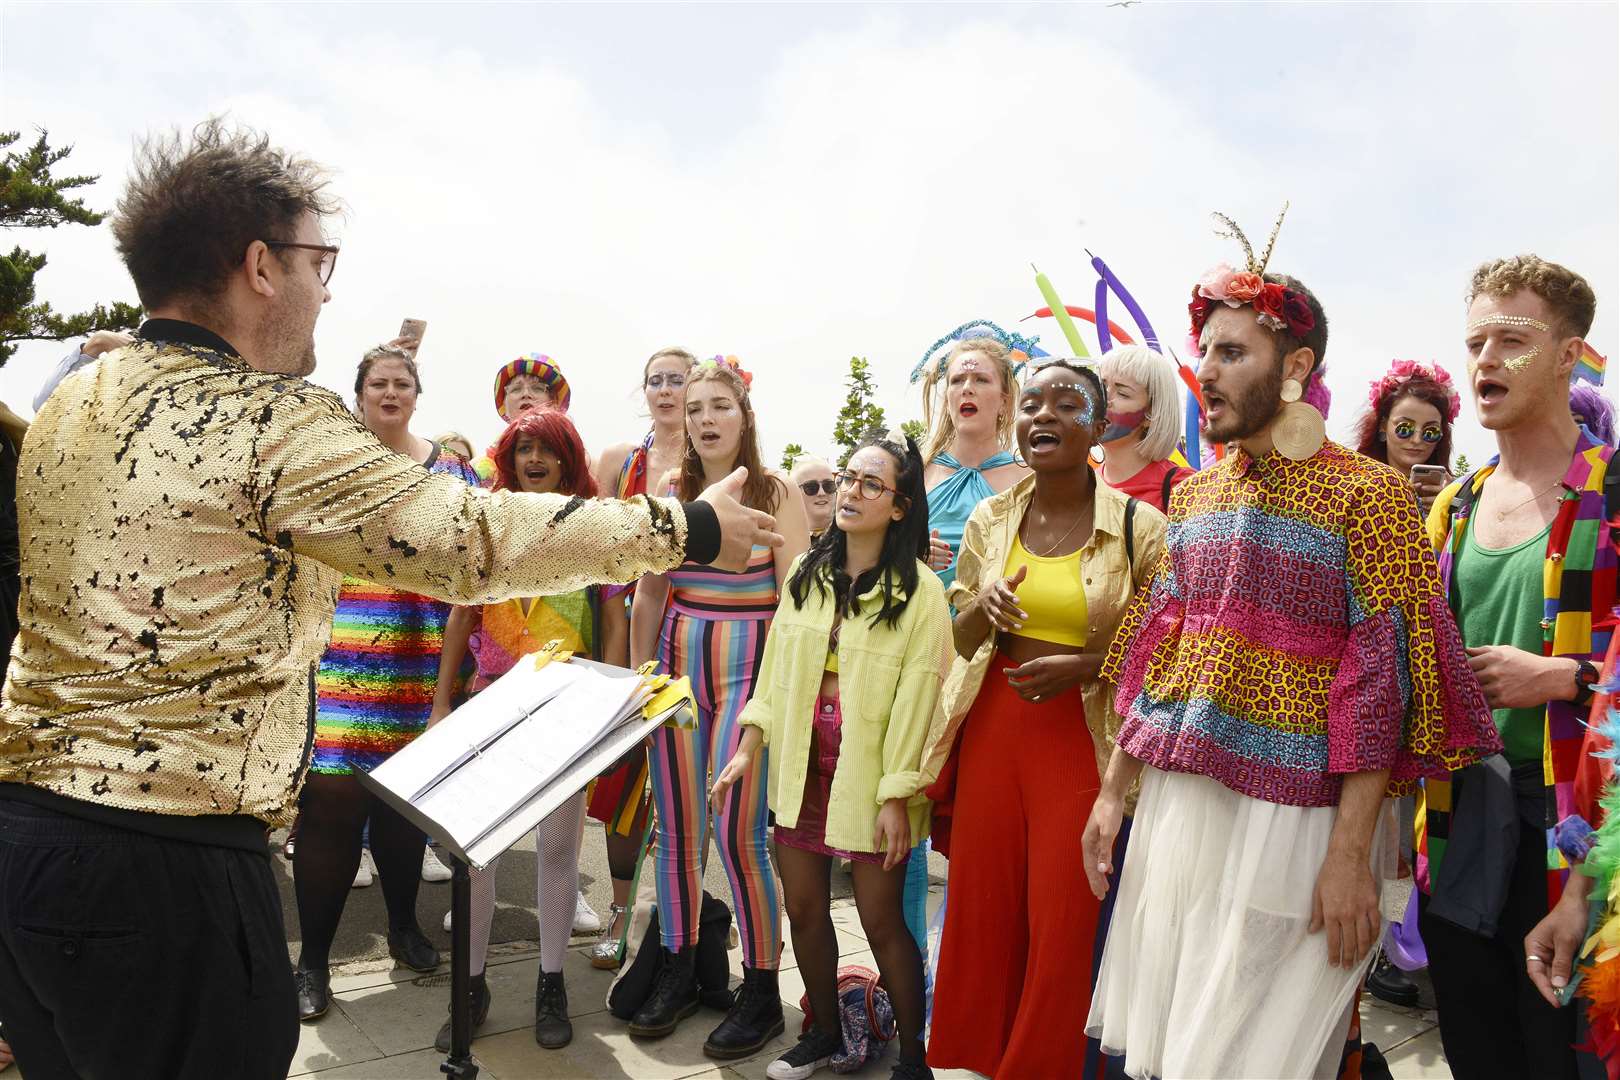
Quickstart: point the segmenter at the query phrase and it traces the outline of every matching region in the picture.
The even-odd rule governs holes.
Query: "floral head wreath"
[[[1370,384],[1369,401],[1375,412],[1382,402],[1396,394],[1413,380],[1419,378],[1430,380],[1444,391],[1447,403],[1446,418],[1448,423],[1456,420],[1460,410],[1460,397],[1448,372],[1438,364],[1407,360],[1395,360],[1385,375]]]
[[[1015,376],[1021,375],[1030,357],[1047,355],[1038,346],[1038,337],[1027,337],[1004,330],[992,321],[979,319],[967,322],[956,328],[930,346],[911,373],[909,381],[914,384],[929,374],[942,375],[951,347],[959,341],[979,337],[993,338],[1009,350]]]
[[[744,385],[745,389],[751,390],[753,375],[742,367],[737,357],[730,355],[717,354],[712,357],[698,362],[694,365],[695,369],[722,367],[730,369],[740,378]]]
[[[1193,289],[1189,309],[1191,320],[1191,347],[1195,355],[1203,355],[1198,343],[1205,325],[1217,302],[1236,309],[1247,304],[1253,308],[1260,324],[1275,331],[1286,331],[1295,337],[1302,337],[1315,327],[1315,317],[1304,295],[1278,284],[1265,281],[1264,274],[1288,206],[1285,202],[1261,256],[1257,259],[1247,238],[1231,218],[1218,212],[1213,215],[1225,228],[1216,234],[1236,240],[1246,253],[1246,268],[1240,271],[1223,262],[1205,273]]]

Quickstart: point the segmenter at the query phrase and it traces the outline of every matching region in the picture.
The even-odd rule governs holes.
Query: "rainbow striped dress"
[[[434,694],[444,630],[450,606],[428,597],[347,576],[342,581],[333,621],[332,638],[316,672],[316,728],[311,772],[338,775],[374,768],[425,729]],[[447,473],[476,486],[478,479],[468,462],[452,452],[439,451],[425,463],[430,472]]]

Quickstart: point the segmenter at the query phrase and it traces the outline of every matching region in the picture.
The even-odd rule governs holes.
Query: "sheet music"
[[[549,702],[588,670],[569,663],[549,663],[537,670],[531,662],[520,661],[515,667],[373,770],[390,788],[413,800],[474,757],[476,752],[518,722]]]
[[[376,769],[370,775],[436,823],[465,852],[566,778],[570,795],[590,779],[571,776],[570,769],[627,725],[643,726],[642,708],[652,694],[645,681],[633,672],[594,664],[553,662],[538,670],[522,663]]]

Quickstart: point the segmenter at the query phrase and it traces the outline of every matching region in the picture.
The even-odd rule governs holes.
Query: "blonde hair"
[[[474,460],[477,456],[473,450],[471,439],[459,432],[451,430],[439,435],[434,441],[442,447],[460,455],[470,461]]]
[[[1140,445],[1143,456],[1154,462],[1168,459],[1176,449],[1181,431],[1182,413],[1179,390],[1180,384],[1171,359],[1145,346],[1131,345],[1115,348],[1103,354],[1100,363],[1100,372],[1103,379],[1119,378],[1131,381],[1142,387],[1148,401],[1147,418]]]
[[[1558,264],[1544,260],[1532,253],[1480,264],[1473,274],[1466,302],[1471,305],[1481,294],[1499,300],[1527,289],[1543,300],[1567,334],[1584,338],[1589,331],[1595,316],[1596,300],[1594,292],[1584,277]]]
[[[945,404],[949,367],[956,359],[965,353],[978,352],[988,357],[1003,385],[997,422],[997,446],[1003,450],[1011,448],[1014,406],[1018,390],[1017,378],[1008,348],[991,337],[974,337],[960,341],[952,347],[944,362],[931,366],[923,381],[924,423],[928,431],[922,455],[925,465],[949,448],[956,435],[954,420]]]

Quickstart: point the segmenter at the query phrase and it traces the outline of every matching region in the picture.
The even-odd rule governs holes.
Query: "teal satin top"
[[[953,565],[937,573],[943,586],[948,590],[955,579],[956,569],[954,558],[959,551],[964,528],[970,514],[980,501],[995,493],[983,474],[987,471],[1013,464],[1015,460],[1010,451],[1002,451],[973,466],[964,466],[948,453],[939,453],[932,463],[956,470],[927,493],[930,529],[938,531],[941,538],[950,545],[953,556]]]

